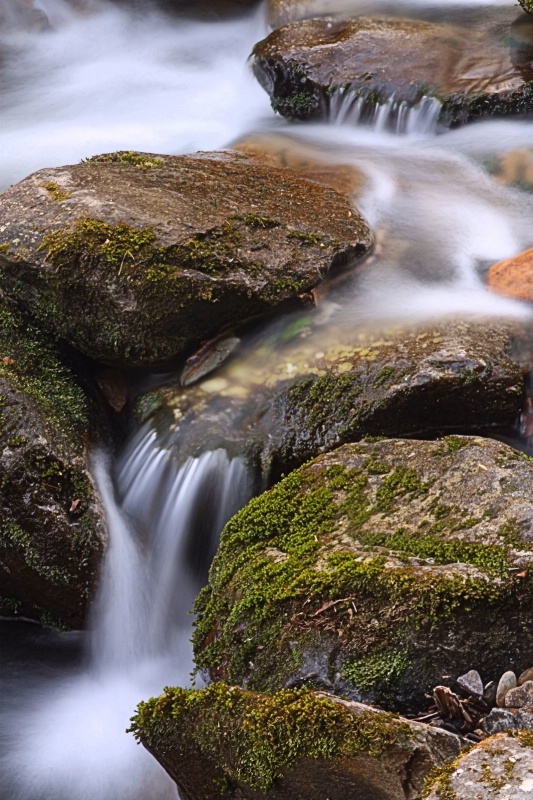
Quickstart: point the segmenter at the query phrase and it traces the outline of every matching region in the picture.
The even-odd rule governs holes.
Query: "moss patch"
[[[112,153],[97,155],[85,159],[83,163],[94,164],[110,163],[137,167],[143,171],[160,168],[163,166],[163,160],[149,154],[141,153],[134,151],[117,151]]]
[[[400,739],[408,739],[411,734],[409,726],[392,715],[381,712],[352,713],[342,705],[304,690],[284,690],[272,695],[257,695],[218,682],[204,690],[194,691],[177,688],[167,690],[159,697],[140,704],[129,731],[152,750],[162,750],[172,760],[172,749],[177,759],[185,746],[193,743],[205,758],[220,765],[232,783],[242,783],[261,792],[266,792],[285,770],[303,759],[348,758],[362,752],[376,758]]]

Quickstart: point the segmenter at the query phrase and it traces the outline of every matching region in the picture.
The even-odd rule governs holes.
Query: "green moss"
[[[316,94],[300,91],[288,96],[280,97],[271,96],[271,104],[274,111],[288,118],[305,119],[311,116],[315,116],[320,110],[320,101]]]
[[[71,371],[59,358],[57,347],[18,312],[0,303],[0,379],[3,375],[10,386],[15,387],[33,399],[41,406],[47,417],[56,427],[57,431],[68,435],[77,450],[84,440],[90,427],[89,416],[89,405],[86,397]],[[11,438],[13,443],[20,435],[17,430]],[[19,437],[18,446],[22,444]]]
[[[250,213],[240,217],[236,216],[232,219],[241,220],[247,226],[255,229],[266,230],[275,228],[280,226],[280,222],[268,217],[261,216]]]
[[[133,166],[145,171],[162,167],[164,163],[162,159],[150,156],[146,154],[135,151],[119,151],[111,153],[98,155],[86,159],[83,163],[94,164],[109,163]]]
[[[70,197],[71,193],[63,189],[55,182],[52,181],[45,184],[41,184],[42,188],[46,189],[55,201],[60,202],[64,201]]]
[[[1,244],[0,245],[0,254],[2,253],[6,253],[8,252],[10,248],[10,244],[8,243],[3,243]]]
[[[393,690],[398,681],[402,679],[404,673],[408,670],[412,663],[407,650],[402,649],[398,650],[386,650],[368,653],[361,657],[347,660],[343,665],[343,677],[351,682],[364,692],[378,688],[384,691]]]
[[[288,238],[294,240],[298,241],[301,245],[311,247],[323,247],[331,246],[332,242],[327,241],[320,235],[313,233],[301,231],[292,231],[288,234]]]
[[[374,386],[380,386],[386,383],[394,376],[399,372],[394,367],[388,366],[384,366],[377,374],[374,379]]]
[[[256,649],[271,650],[279,660],[276,669],[282,671],[283,631],[290,640],[291,620],[305,602],[310,615],[314,603],[351,599],[364,611],[358,613],[358,637],[351,628],[347,651],[352,647],[355,661],[361,656],[357,649],[364,644],[366,616],[386,618],[386,609],[394,606],[397,615],[403,616],[404,633],[421,625],[440,626],[458,610],[499,601],[512,587],[495,579],[508,574],[507,554],[494,546],[450,540],[429,529],[375,533],[369,525],[374,514],[389,514],[397,502],[404,504],[427,494],[432,482],[421,480],[412,468],[398,467],[387,472],[379,462],[369,461],[370,469],[346,469],[337,464],[318,471],[310,464],[294,472],[268,492],[255,499],[229,522],[222,536],[221,547],[210,574],[210,586],[200,594],[196,607],[198,618],[193,639],[198,668],[215,670],[223,664],[231,681],[239,681],[249,674],[249,660],[255,663],[250,685],[259,688],[269,684],[268,670],[275,667],[266,663]],[[477,577],[453,573],[417,572],[408,566],[390,565],[384,554],[367,552],[372,545],[445,563],[471,563],[482,572]],[[349,521],[342,529],[354,539],[354,549],[331,548],[339,518]],[[382,482],[373,495],[368,474],[385,475]]]
[[[54,585],[61,587],[67,586],[74,580],[67,570],[46,563],[46,556],[35,548],[31,535],[16,523],[4,518],[0,523],[0,549],[6,547],[10,549],[14,547],[19,551],[25,563],[36,573]]]
[[[392,715],[381,712],[351,713],[342,705],[304,690],[283,690],[273,695],[257,695],[218,682],[203,690],[166,689],[162,696],[140,704],[129,731],[139,740],[158,750],[165,751],[169,757],[192,746],[199,748],[203,756],[223,769],[232,784],[241,783],[261,792],[267,792],[284,770],[304,759],[349,758],[362,752],[376,758],[399,739],[410,738],[410,727]]]

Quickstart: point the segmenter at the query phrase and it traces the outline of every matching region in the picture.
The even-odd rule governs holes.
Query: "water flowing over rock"
[[[45,325],[85,354],[110,365],[160,368],[224,328],[291,303],[298,305],[313,303],[309,292],[333,268],[346,267],[369,251],[373,241],[369,228],[350,203],[334,191],[240,153],[220,152],[177,157],[132,153],[108,154],[75,166],[40,171],[5,192],[0,200],[3,229],[0,246],[0,264],[3,288]]]
[[[437,778],[430,792],[425,796],[427,800],[439,800],[447,796],[455,800],[492,800],[497,797],[517,800],[530,797],[533,790],[533,738],[530,731],[511,735],[499,734],[486,740],[455,761],[450,767],[443,770]]]
[[[513,425],[521,412],[525,369],[518,352],[513,356],[513,340],[520,330],[512,323],[454,322],[446,326],[362,333],[356,338],[339,328],[333,340],[327,338],[319,318],[297,316],[280,331],[185,394],[181,388],[164,388],[140,401],[139,410],[144,419],[155,410],[154,425],[167,445],[189,452],[202,452],[212,440],[223,446],[257,453],[265,472],[275,478],[315,456],[346,442],[358,441],[364,436],[434,435],[447,430],[462,431]]]
[[[357,703],[353,703],[322,693],[288,690],[269,696],[256,694],[222,684],[215,684],[204,690],[167,689],[163,695],[140,705],[132,727],[136,736],[160,762],[176,782],[183,796],[190,800],[227,800],[236,796],[249,800],[294,800],[304,797],[308,800],[343,800],[347,797],[377,800],[414,800],[419,797],[423,782],[429,771],[460,755],[461,740],[451,734],[400,718]]]
[[[15,613],[68,627],[80,627],[84,621],[89,602],[93,597],[106,534],[103,511],[88,470],[88,448],[98,440],[98,419],[73,372],[63,364],[57,346],[49,341],[26,319],[1,303],[0,309],[0,609],[7,614]]]
[[[338,95],[351,103],[358,98],[363,105],[357,119],[374,118],[376,106],[383,106],[390,100],[410,107],[418,105],[426,98],[435,98],[441,105],[438,121],[450,127],[487,116],[533,112],[532,23],[526,19],[514,23],[514,12],[504,17],[489,12],[485,21],[474,29],[450,24],[391,18],[378,19],[364,18],[341,20],[330,18],[305,20],[289,24],[275,31],[254,47],[253,68],[258,80],[271,97],[273,109],[290,119],[313,119],[327,117],[334,111],[339,114]]]
[[[533,645],[530,567],[533,563],[533,464],[510,447],[492,440],[466,437],[449,437],[440,441],[386,440],[342,447],[303,466],[247,506],[227,524],[210,575],[210,582],[197,601],[199,619],[194,637],[196,664],[212,676],[262,692],[303,685],[396,709],[424,707],[424,691],[469,669],[479,669],[486,679],[497,678],[510,662],[522,670],[529,665]],[[521,631],[510,639],[508,631]]]

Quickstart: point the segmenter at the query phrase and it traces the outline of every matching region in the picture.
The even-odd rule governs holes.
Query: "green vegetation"
[[[450,537],[450,533],[476,524],[480,520],[461,517],[460,510],[445,506],[431,491],[434,482],[420,478],[414,469],[403,466],[391,467],[370,456],[359,469],[348,469],[339,464],[325,467],[314,461],[290,474],[270,491],[253,500],[227,524],[210,575],[210,583],[199,596],[196,607],[198,618],[193,639],[198,667],[237,683],[247,678],[252,689],[272,688],[272,672],[278,677],[293,669],[298,654],[288,642],[302,639],[304,623],[298,620],[303,605],[311,629],[326,623],[344,637],[343,650],[349,657],[347,672],[358,688],[386,680],[387,674],[396,675],[409,663],[409,653],[390,640],[385,650],[379,646],[379,625],[385,625],[389,608],[393,609],[407,647],[411,634],[422,625],[437,628],[449,622],[458,609],[467,610],[479,604],[494,604],[514,590],[509,581],[508,544],[483,544]],[[400,504],[404,508],[416,500],[419,523],[408,528],[371,524],[385,521]],[[479,571],[470,573],[414,570],[408,559],[415,557],[437,564],[469,563]],[[352,599],[358,611],[352,626],[346,613]],[[336,611],[320,611],[320,605],[332,601],[340,603]],[[353,546],[339,544],[338,530],[353,541]],[[420,503],[426,512],[420,519]]]
[[[164,163],[163,160],[157,157],[135,151],[119,151],[90,157],[84,160],[83,163],[92,164],[110,163],[133,166],[145,171],[162,167]]]
[[[315,95],[300,91],[288,96],[282,97],[271,96],[271,105],[274,111],[288,118],[304,119],[316,115],[320,110],[320,99]]]
[[[361,691],[365,692],[378,688],[382,691],[393,691],[398,682],[412,663],[405,649],[396,651],[371,652],[361,657],[347,660],[343,665],[343,677],[349,681]]]
[[[283,690],[271,695],[258,695],[221,683],[216,683],[200,691],[167,688],[162,696],[140,704],[129,731],[140,741],[162,752],[185,753],[189,747],[197,747],[207,761],[221,767],[228,779],[229,784],[242,783],[260,792],[266,792],[285,769],[304,759],[348,758],[361,752],[378,758],[391,744],[411,736],[410,727],[390,714],[379,712],[352,713],[344,706],[304,690]]]
[[[62,202],[69,198],[71,193],[63,189],[55,182],[49,182],[45,184],[41,184],[42,188],[46,189],[55,201]]]

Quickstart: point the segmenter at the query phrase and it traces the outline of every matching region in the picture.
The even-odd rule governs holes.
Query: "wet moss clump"
[[[163,166],[163,160],[155,156],[148,154],[135,151],[118,151],[94,156],[85,159],[83,163],[94,164],[110,163],[137,167],[143,171],[160,168]]]
[[[179,759],[194,745],[207,763],[215,763],[221,767],[228,781],[226,791],[237,784],[243,784],[260,792],[267,792],[283,771],[304,759],[350,758],[361,752],[378,758],[389,746],[411,737],[409,725],[390,714],[372,711],[352,713],[343,705],[301,689],[280,691],[273,695],[258,695],[219,682],[202,690],[167,689],[161,696],[140,704],[129,731],[152,751],[165,753],[167,766],[176,780],[180,770]],[[173,771],[173,759],[177,765]]]
[[[46,189],[55,201],[62,202],[69,198],[71,193],[63,189],[55,182],[52,181],[42,185],[42,187]]]

